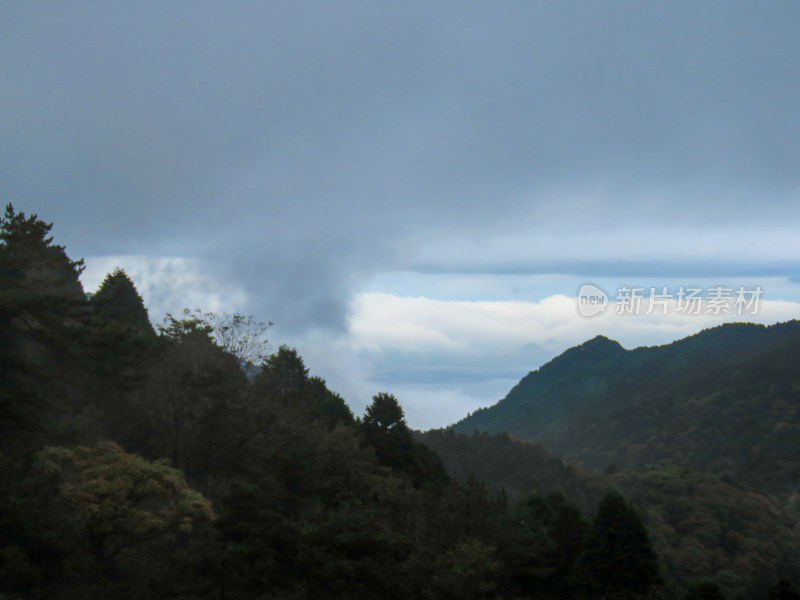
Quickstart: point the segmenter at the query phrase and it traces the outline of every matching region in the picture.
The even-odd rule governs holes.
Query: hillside
[[[615,342],[600,336],[571,349],[522,379],[498,405],[477,411],[453,426],[454,431],[506,431],[527,440],[540,442],[553,453],[593,469],[659,463],[682,465],[728,477],[750,488],[789,496],[800,482],[800,467],[795,458],[800,454],[800,369],[796,366],[800,357],[800,322],[792,321],[767,327],[754,324],[725,324],[667,345],[626,350]]]
[[[453,477],[465,480],[475,477],[485,480],[496,489],[504,489],[512,498],[564,493],[586,512],[593,513],[606,490],[612,487],[620,490],[635,503],[641,513],[661,562],[663,573],[683,593],[693,584],[712,582],[722,590],[725,598],[763,597],[767,587],[778,577],[800,578],[800,531],[796,512],[770,496],[749,491],[708,473],[671,465],[643,466],[607,473],[590,472],[556,458],[539,444],[531,444],[505,434],[474,433],[469,435],[455,433],[451,430],[436,430],[422,434],[421,439],[439,454],[448,473]]]
[[[408,598],[478,600],[664,595],[673,582],[660,579],[653,545],[630,501],[608,490],[593,515],[565,495],[509,497],[476,480],[462,482],[448,477],[437,455],[413,436],[397,398],[388,393],[375,394],[360,419],[321,378],[311,375],[296,350],[284,346],[268,354],[262,326],[243,316],[185,311],[154,329],[134,283],[121,268],[111,272],[89,299],[79,281],[83,261],[73,261],[49,236],[51,225],[8,207],[0,220],[0,597],[10,600],[96,600],[225,598],[229,600],[258,600],[263,598],[397,600]],[[622,560],[633,548],[644,558],[634,576],[618,577],[605,560]],[[254,346],[259,359],[252,378],[243,371],[244,351]],[[632,538],[608,541],[618,519]],[[556,460],[544,478],[570,474]]]
[[[323,379],[311,375],[296,350],[284,346],[268,354],[262,325],[242,316],[185,311],[154,328],[132,279],[120,268],[110,273],[90,299],[80,287],[81,261],[73,261],[48,235],[51,225],[8,208],[0,221],[0,598],[97,600],[225,598],[229,600],[257,600],[262,598],[484,600],[643,598],[682,598],[697,584],[710,581],[730,599],[760,600],[780,579],[800,580],[800,544],[789,505],[710,474],[668,465],[597,473],[508,434],[463,436],[450,430],[416,434],[408,428],[400,402],[390,393],[377,393],[359,419]],[[594,392],[612,399],[620,384],[607,375],[619,371],[631,377],[654,360],[645,350],[630,352],[600,337],[546,369],[550,391],[573,384],[570,412],[541,404],[557,432],[575,426],[569,415],[590,411]],[[795,340],[785,326],[767,329],[744,328],[763,349],[731,371],[723,351],[705,361],[714,380],[686,381],[685,394],[713,394],[701,385],[727,380],[731,392],[763,393],[766,403],[793,390]],[[249,350],[259,357],[251,377],[242,368]],[[780,415],[788,423],[791,404]]]

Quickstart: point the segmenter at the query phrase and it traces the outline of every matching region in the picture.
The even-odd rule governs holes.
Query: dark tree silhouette
[[[372,397],[373,401],[367,408],[361,425],[367,441],[374,449],[381,464],[410,475],[415,485],[420,485],[427,482],[441,482],[447,478],[438,455],[427,447],[414,439],[412,433],[405,420],[403,409],[393,395],[386,393],[380,393]]]
[[[83,298],[83,290],[78,278],[84,268],[82,259],[76,261],[70,260],[62,246],[52,244],[52,237],[48,236],[53,225],[40,220],[36,214],[26,217],[24,212],[15,212],[12,204],[7,204],[4,215],[0,219],[0,290],[19,289],[40,294]]]
[[[124,270],[117,267],[113,272],[107,275],[96,293],[92,296],[91,301],[103,318],[132,325],[152,332],[153,328],[149,320],[147,309],[133,282]]]
[[[621,598],[637,597],[661,583],[657,559],[646,529],[638,512],[619,492],[611,491],[603,497],[591,526],[584,553],[579,559],[575,574],[575,583],[588,598],[606,597]]]
[[[302,393],[308,381],[308,370],[305,366],[304,362],[295,349],[282,345],[277,353],[272,354],[264,361],[260,373],[255,377],[254,385],[259,391],[266,392],[284,403],[290,403],[294,400],[298,400]]]

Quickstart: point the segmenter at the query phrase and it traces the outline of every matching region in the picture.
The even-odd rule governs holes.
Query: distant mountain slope
[[[610,487],[617,488],[637,505],[644,519],[668,579],[682,594],[693,584],[710,581],[718,584],[728,598],[764,598],[766,587],[782,576],[800,580],[800,529],[796,528],[796,512],[767,495],[748,491],[716,476],[684,467],[665,465],[630,468],[609,474],[588,472],[555,457],[539,444],[526,443],[507,434],[474,433],[470,435],[458,434],[450,430],[434,430],[420,435],[421,440],[437,452],[449,474],[456,479],[475,477],[484,480],[496,489],[505,489],[513,500],[534,493],[545,495],[554,492],[563,492],[589,514],[594,512],[600,499]]]
[[[551,454],[540,444],[531,444],[504,433],[500,434],[476,433],[469,435],[458,434],[450,430],[433,430],[418,435],[421,441],[437,453],[449,475],[457,479],[464,480],[471,476],[486,481],[497,490],[504,489],[513,500],[533,492],[545,493],[558,490],[564,493],[585,510],[593,510],[607,484],[599,478],[566,463]]]
[[[712,475],[687,468],[667,465],[631,468],[608,476],[609,483],[617,487],[641,509],[655,547],[669,576],[680,583],[712,581],[720,586],[727,598],[765,598],[767,587],[780,577],[800,578],[800,530],[796,527],[797,517],[772,497],[742,489]]]
[[[779,494],[793,494],[800,486],[800,330],[800,322],[792,321],[767,327],[754,324],[725,324],[668,345],[625,350],[617,343],[600,336],[569,350],[524,378],[495,406],[480,410],[454,425],[454,431],[505,431],[525,439],[541,442],[551,451],[565,459],[575,460],[590,468],[604,468],[613,463],[619,466],[664,462],[688,466],[731,477],[745,485]]]

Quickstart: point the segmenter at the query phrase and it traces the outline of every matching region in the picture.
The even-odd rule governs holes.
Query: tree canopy
[[[91,298],[91,302],[96,305],[101,316],[106,319],[135,326],[148,331],[153,331],[144,303],[133,282],[126,272],[118,267],[105,277],[98,290]]]
[[[16,212],[11,204],[7,204],[4,215],[0,219],[0,290],[18,289],[43,294],[82,297],[83,291],[78,278],[85,266],[82,259],[73,261],[68,258],[63,246],[54,245],[49,234],[53,225],[40,220],[36,214],[26,217],[25,212]]]
[[[631,598],[646,594],[652,588],[661,583],[657,557],[653,549],[648,533],[636,508],[618,492],[610,491],[603,497],[589,531],[584,552],[577,564],[575,578],[580,588],[591,597]]]

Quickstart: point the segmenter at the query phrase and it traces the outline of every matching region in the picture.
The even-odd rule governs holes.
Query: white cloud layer
[[[747,289],[764,286],[756,315],[679,314],[674,299],[649,311],[648,297],[650,284],[659,292],[663,286],[646,279],[639,314],[616,315],[615,290],[620,281],[602,281],[611,301],[604,313],[591,319],[580,316],[575,295],[578,279],[561,276],[426,275],[385,273],[371,282],[368,289],[418,289],[439,297],[370,291],[358,293],[352,299],[345,331],[316,328],[301,333],[271,328],[273,348],[283,343],[297,347],[312,373],[324,377],[331,388],[343,396],[357,415],[361,415],[374,393],[389,392],[397,395],[413,428],[425,429],[446,426],[482,406],[489,406],[502,398],[519,379],[567,349],[602,333],[629,348],[667,343],[725,322],[748,321],[769,324],[800,317],[800,285],[781,278],[762,278],[763,283],[741,282]],[[151,320],[158,323],[166,312],[178,313],[185,307],[217,312],[242,311],[248,306],[248,296],[242,289],[220,284],[212,264],[179,257],[109,256],[87,258],[82,281],[86,290],[94,292],[106,274],[119,265],[133,278],[150,311]],[[711,281],[687,280],[679,284],[672,280],[660,282],[674,290],[680,287],[711,287]],[[506,297],[500,300],[464,300],[460,297]],[[269,320],[270,315],[256,314],[257,319]],[[700,312],[707,312],[709,304],[700,305]]]
[[[606,313],[593,319],[581,318],[576,308],[576,298],[565,295],[553,295],[537,301],[446,301],[422,297],[400,297],[383,293],[363,293],[356,298],[349,323],[346,346],[364,361],[360,388],[395,392],[404,406],[412,426],[420,428],[440,427],[452,423],[478,407],[492,404],[503,397],[522,376],[569,348],[601,334],[618,341],[627,348],[667,343],[725,322],[747,321],[768,324],[800,317],[800,301],[766,300],[761,302],[757,315],[686,315],[675,312],[675,302],[668,306],[668,314],[663,315],[659,306],[647,316],[648,304],[644,302],[638,315],[616,315],[613,301]]]

